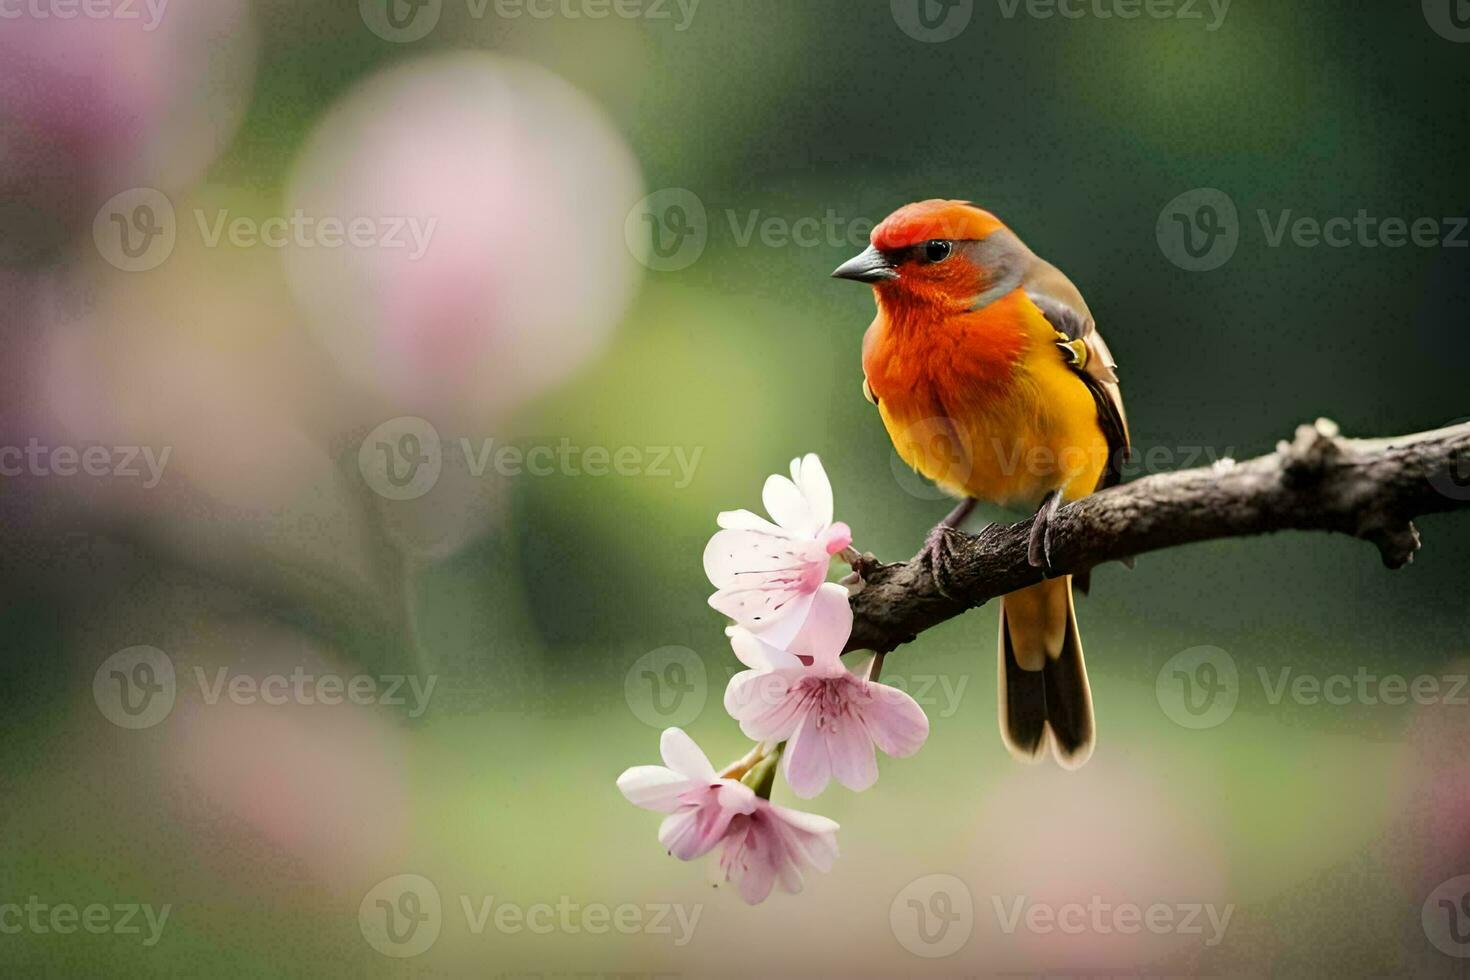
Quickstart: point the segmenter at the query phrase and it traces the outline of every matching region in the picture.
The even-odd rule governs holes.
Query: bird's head
[[[880,306],[892,312],[954,313],[972,309],[1015,288],[1020,281],[1031,253],[993,214],[965,201],[934,199],[908,204],[889,215],[872,231],[869,248],[838,267],[832,277],[872,284]]]

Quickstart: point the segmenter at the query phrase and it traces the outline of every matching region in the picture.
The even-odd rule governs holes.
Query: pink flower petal
[[[831,777],[831,761],[824,734],[819,727],[820,713],[810,709],[800,717],[795,730],[788,740],[782,761],[783,775],[793,792],[799,797],[806,799],[816,796],[825,788]]]
[[[896,688],[881,683],[868,685],[873,697],[862,707],[862,719],[871,739],[889,756],[900,758],[913,755],[924,744],[929,732],[929,721],[924,711],[912,697]]]
[[[818,671],[825,674],[846,673],[841,661],[841,652],[852,632],[853,616],[846,588],[835,583],[825,583],[817,592],[802,628],[786,649],[798,656],[809,658]]]
[[[642,808],[671,814],[679,807],[681,795],[688,787],[688,778],[665,767],[645,765],[628,768],[617,780],[618,788],[631,803]]]
[[[794,596],[773,618],[768,617],[766,622],[742,622],[769,645],[783,651],[789,649],[806,625],[815,600],[816,590]]]
[[[763,490],[763,501],[768,512],[776,523],[791,534],[806,537],[813,537],[820,526],[815,519],[805,498],[794,482],[784,476],[773,475],[767,478]]]
[[[666,765],[672,770],[693,781],[711,781],[719,778],[707,756],[682,729],[671,727],[663,732],[661,738],[661,755]]]
[[[737,817],[731,822],[720,857],[720,866],[728,880],[733,882],[747,904],[757,904],[767,898],[777,882],[789,893],[799,892],[804,884],[803,869],[808,866],[827,872],[837,856],[836,823],[819,816],[775,806],[763,800],[750,815]]]
[[[810,591],[803,593],[793,588],[770,589],[721,590],[710,597],[709,604],[742,627],[761,634],[770,644],[784,650],[804,624],[812,604],[814,593]]]
[[[792,581],[796,583],[808,562],[823,560],[822,552],[813,546],[816,542],[783,535],[744,529],[725,529],[715,533],[707,544],[703,557],[704,568],[711,582],[719,588],[729,588],[772,579],[772,573],[789,572]]]
[[[840,828],[840,824],[824,816],[771,804],[770,808],[784,823],[807,835],[834,835]]]
[[[800,697],[791,690],[792,679],[801,675],[799,670],[747,671],[736,674],[727,687],[724,701],[727,712],[740,723],[741,731],[750,738],[761,741],[786,739],[794,729],[801,704]]]
[[[777,848],[778,842],[762,829],[759,815],[737,816],[732,822],[721,853],[720,865],[728,880],[734,883],[743,900],[752,905],[761,903],[769,896],[775,881],[779,861],[785,861],[784,849]]]
[[[783,836],[794,859],[801,864],[808,864],[823,872],[829,872],[839,853],[835,837],[838,825],[835,821],[816,815],[773,805],[769,808],[781,823]]]
[[[766,642],[763,634],[756,634],[739,627],[735,627],[728,631],[732,647],[738,659],[749,668],[765,671],[784,669],[801,669],[803,665],[797,657]]]
[[[872,786],[879,776],[873,741],[856,710],[849,710],[826,729],[824,741],[830,757],[832,774],[839,783],[853,791],[864,791]],[[862,683],[855,681],[855,686]]]
[[[733,779],[722,779],[718,785],[716,801],[720,806],[735,813],[749,813],[754,811],[757,807],[759,799],[751,788]]]
[[[792,462],[792,479],[800,489],[818,529],[832,523],[834,505],[832,487],[817,454],[809,454]]]
[[[720,786],[713,786],[706,789],[700,802],[685,807],[665,818],[660,827],[658,838],[661,844],[673,856],[681,860],[691,860],[704,855],[714,848],[724,836],[732,819],[738,815],[737,811],[719,805]]]
[[[787,532],[778,526],[748,510],[741,510],[721,512],[717,516],[717,525],[723,528],[756,531],[776,536],[790,536]]]

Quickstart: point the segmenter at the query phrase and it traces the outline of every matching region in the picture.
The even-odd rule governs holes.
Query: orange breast
[[[1034,505],[1046,492],[1061,487],[1069,499],[1090,492],[1106,463],[1108,449],[1090,392],[1064,360],[1055,343],[1055,331],[1023,291],[1018,290],[980,310],[925,323],[920,316],[880,314],[864,341],[864,367],[895,449],[906,462],[948,492],[1007,505]]]

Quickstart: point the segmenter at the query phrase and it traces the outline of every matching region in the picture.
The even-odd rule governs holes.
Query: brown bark
[[[1470,506],[1470,423],[1397,438],[1361,440],[1342,438],[1333,422],[1300,426],[1293,441],[1280,443],[1276,452],[1246,461],[1152,475],[1062,506],[1052,520],[1051,574],[1078,573],[1100,564],[1192,542],[1289,530],[1331,531],[1353,535],[1376,544],[1389,569],[1408,564],[1421,543],[1412,518]],[[1009,525],[992,525],[973,535],[947,530],[941,559],[921,553],[900,563],[859,562],[865,586],[852,600],[856,622],[846,649],[888,652],[919,633],[996,597],[1042,580],[1043,572],[1028,562],[1030,519]]]

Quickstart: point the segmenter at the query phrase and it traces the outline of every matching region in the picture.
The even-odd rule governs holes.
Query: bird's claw
[[[1045,498],[1034,516],[1028,539],[1028,561],[1031,566],[1042,569],[1045,577],[1049,578],[1054,577],[1055,573],[1052,557],[1053,545],[1055,538],[1055,527],[1052,519],[1061,504],[1060,492],[1054,491]]]
[[[966,537],[963,533],[952,527],[945,524],[939,524],[927,535],[924,546],[919,556],[928,567],[937,591],[947,599],[955,599],[953,592],[955,551],[958,541]]]

